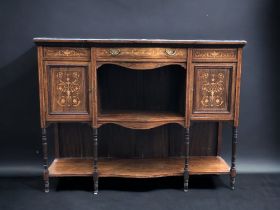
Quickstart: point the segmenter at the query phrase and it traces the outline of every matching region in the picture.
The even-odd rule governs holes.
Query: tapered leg
[[[236,151],[237,141],[238,133],[238,129],[237,127],[233,127],[232,133],[233,131],[232,138],[232,159],[231,163],[230,178],[230,185],[232,190],[236,189],[235,188],[236,169]]]
[[[189,149],[190,133],[190,128],[188,127],[186,128],[185,129],[184,139],[185,149],[185,158],[184,175],[184,191],[186,192],[188,191],[189,177]]]
[[[47,138],[46,128],[42,128],[42,139],[43,155],[43,164],[44,170],[43,174],[44,184],[44,189],[46,193],[49,192],[49,180],[48,163],[48,159]]]
[[[94,189],[94,194],[97,195],[98,193],[98,167],[97,163],[98,157],[98,133],[97,128],[93,128],[93,173]]]

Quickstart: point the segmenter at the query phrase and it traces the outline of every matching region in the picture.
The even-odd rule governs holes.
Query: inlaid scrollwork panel
[[[45,47],[44,50],[44,57],[46,58],[59,59],[57,58],[71,59],[75,58],[80,59],[78,58],[85,59],[90,59],[90,49],[88,48],[70,47]]]
[[[206,49],[202,48],[200,49],[193,49],[193,60],[230,60],[236,60],[237,58],[237,50],[235,49]]]
[[[49,69],[49,110],[50,114],[63,114],[84,113],[88,113],[88,103],[86,87],[87,87],[86,80],[87,68],[83,66],[50,66]]]
[[[177,60],[182,61],[186,61],[187,57],[187,50],[183,48],[140,48],[134,47],[136,48],[128,47],[122,47],[118,48],[114,47],[115,48],[96,48],[97,55],[96,55],[98,60],[126,60],[157,59],[171,59],[175,61]]]
[[[210,112],[208,113],[215,112],[230,112],[231,83],[232,67],[206,67],[196,66],[194,72],[194,84],[193,113],[206,112]]]

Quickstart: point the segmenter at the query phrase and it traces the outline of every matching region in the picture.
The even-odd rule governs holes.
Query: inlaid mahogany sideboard
[[[230,174],[230,188],[234,189],[236,173],[236,151],[239,110],[240,86],[242,58],[242,50],[247,41],[209,40],[112,39],[70,39],[48,38],[34,38],[38,52],[38,68],[40,96],[40,109],[43,151],[45,192],[49,192],[49,177],[73,177],[88,176],[93,177],[93,184],[94,194],[98,192],[98,177],[149,178],[171,176],[182,176],[184,180],[184,190],[188,191],[189,175],[218,174]],[[221,156],[222,126],[223,122],[230,122],[233,128],[232,133],[232,157],[230,166]],[[54,158],[49,165],[48,138],[54,146]],[[53,129],[47,135],[47,130],[49,126]]]

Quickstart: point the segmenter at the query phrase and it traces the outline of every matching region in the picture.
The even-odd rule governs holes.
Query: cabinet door
[[[192,117],[194,120],[195,118],[209,120],[229,120],[233,119],[234,113],[234,102],[235,84],[236,66],[234,63],[214,64],[205,63],[201,64],[193,64],[192,71],[193,82],[193,86],[192,90],[193,92]]]
[[[86,62],[67,62],[63,61],[59,62],[50,61],[45,63],[45,67],[46,95],[45,93],[46,99],[47,115],[46,117],[48,121],[90,121],[90,112],[89,103],[90,97],[88,93],[89,85],[90,65]]]

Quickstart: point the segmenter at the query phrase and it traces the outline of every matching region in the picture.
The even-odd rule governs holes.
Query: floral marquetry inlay
[[[81,63],[80,66],[70,65],[50,65],[47,67],[48,79],[48,95],[49,113],[53,115],[61,114],[64,115],[70,115],[75,113],[84,114],[88,114],[88,97],[86,91],[88,85],[86,77],[87,76],[88,68],[87,66],[83,66]]]
[[[48,47],[44,49],[44,53],[46,57],[89,57],[90,55],[90,53],[88,49],[84,48],[70,48],[72,47],[66,48]]]
[[[112,60],[113,58],[116,59],[128,60],[133,59],[131,60],[140,59],[176,59],[184,61],[186,61],[187,55],[187,50],[183,48],[141,48],[137,47],[133,48],[127,47],[122,48],[97,48],[96,51],[96,55],[97,59],[103,59],[101,60],[107,59]]]
[[[60,106],[65,107],[63,106],[70,107],[75,107],[79,106],[81,102],[80,97],[80,88],[81,90],[80,81],[81,73],[79,72],[74,72],[60,71],[56,73],[57,84],[56,82],[57,96],[57,104]]]
[[[195,113],[219,113],[217,112],[227,113],[230,111],[231,107],[230,107],[232,79],[231,75],[232,75],[232,67],[225,67],[217,65],[218,66],[210,66],[212,67],[204,66],[195,66],[195,79],[193,111]]]
[[[193,58],[196,59],[236,59],[237,57],[237,50],[233,49],[194,49],[193,52]]]
[[[224,73],[220,72],[221,73],[216,73],[202,72],[200,76],[201,82],[201,87],[202,97],[200,103],[201,101],[202,106],[207,107],[221,107],[224,103],[223,95],[224,89],[224,81],[225,77]]]

